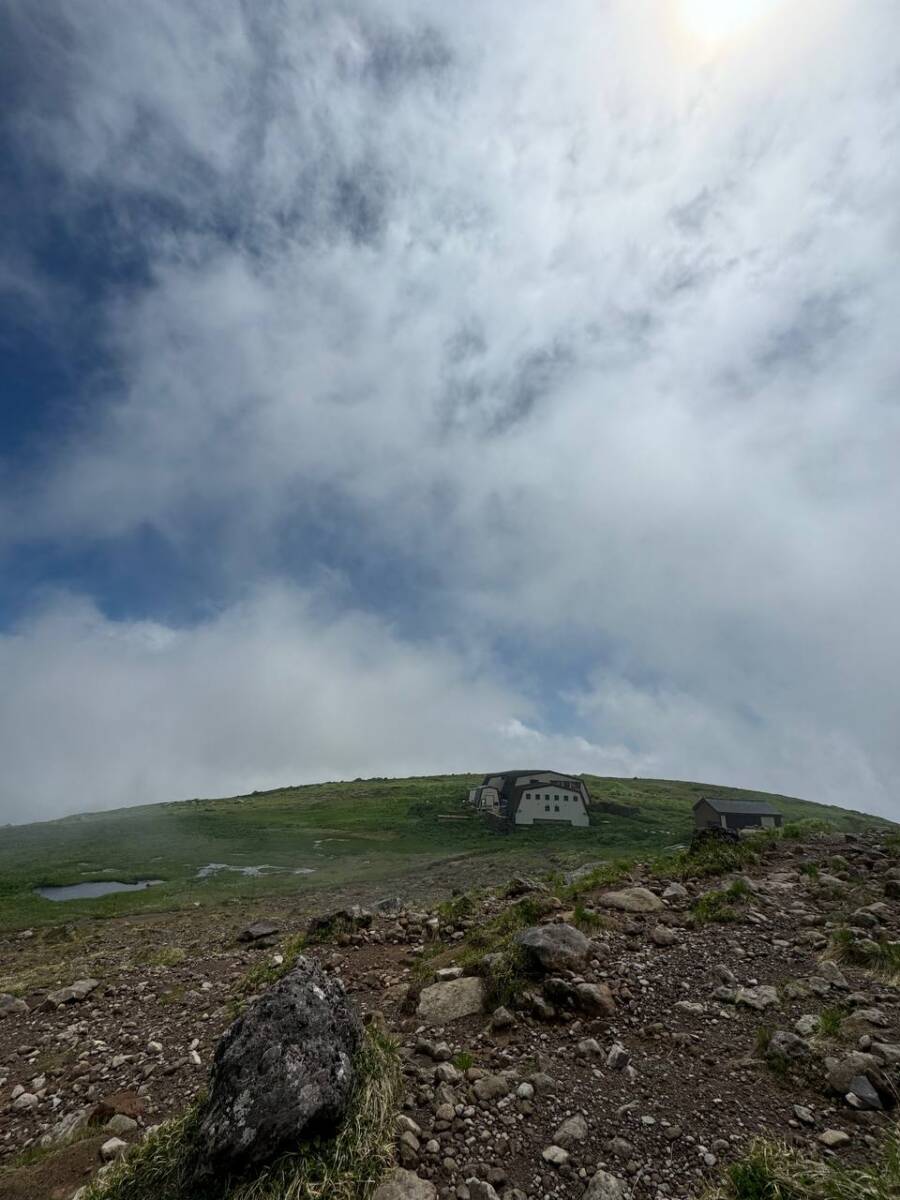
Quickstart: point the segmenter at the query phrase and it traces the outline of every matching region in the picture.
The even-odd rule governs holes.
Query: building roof
[[[580,779],[579,776],[558,772],[545,768],[540,769],[503,771],[497,771],[488,773],[484,777],[483,783],[492,778],[514,779],[518,777],[545,775],[551,775],[563,779]]]
[[[694,807],[705,802],[715,811],[721,814],[775,815],[781,815],[779,811],[767,802],[757,801],[728,800],[716,797],[702,797],[695,802]]]

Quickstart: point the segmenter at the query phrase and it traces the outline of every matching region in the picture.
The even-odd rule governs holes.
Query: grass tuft
[[[751,893],[745,882],[741,880],[736,880],[726,888],[707,892],[691,904],[691,912],[695,923],[699,925],[710,923],[725,923],[739,920],[739,914],[734,905],[745,902]]]
[[[203,1196],[189,1180],[200,1120],[200,1105],[193,1106],[181,1119],[169,1122],[131,1151],[107,1176],[89,1185],[86,1200],[359,1200],[368,1193],[391,1162],[396,1111],[401,1092],[402,1078],[396,1042],[369,1026],[366,1039],[356,1058],[358,1080],[346,1115],[334,1138],[312,1138],[250,1178],[241,1181],[217,1180]]]
[[[860,1167],[845,1167],[834,1159],[820,1160],[793,1149],[783,1142],[760,1140],[753,1142],[745,1156],[727,1167],[722,1183],[706,1194],[704,1200],[895,1200],[900,1193],[900,1152],[895,1133],[887,1139],[877,1160]]]
[[[849,928],[841,927],[833,933],[831,941],[831,953],[836,960],[850,963],[862,967],[888,982],[895,982],[900,976],[900,942],[867,939],[857,940]]]
[[[252,995],[272,985],[291,971],[298,956],[302,954],[307,943],[307,936],[301,933],[287,939],[280,947],[279,951],[283,957],[282,964],[276,964],[270,961],[257,963],[246,972],[236,984],[236,991],[240,996]]]

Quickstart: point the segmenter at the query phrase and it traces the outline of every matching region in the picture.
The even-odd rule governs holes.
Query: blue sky
[[[900,13],[888,0],[616,0],[435,6],[400,0],[381,5],[163,0],[127,9],[104,0],[12,1],[0,17],[0,352],[4,362],[0,438],[0,819],[21,821],[73,811],[329,778],[495,768],[540,760],[568,770],[690,778],[778,790],[897,815],[898,432]]]

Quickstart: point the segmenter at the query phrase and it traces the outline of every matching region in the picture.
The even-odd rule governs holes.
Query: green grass
[[[298,934],[286,940],[278,949],[284,959],[279,965],[270,960],[257,963],[246,972],[237,983],[236,990],[239,995],[252,995],[272,985],[293,969],[297,957],[302,954],[307,944],[306,934]]]
[[[696,925],[733,922],[739,919],[739,914],[734,905],[744,903],[750,894],[750,890],[742,880],[736,880],[726,888],[708,891],[692,903],[690,910]]]
[[[900,1149],[895,1134],[886,1139],[879,1155],[862,1167],[846,1167],[837,1159],[821,1160],[793,1149],[783,1142],[760,1140],[753,1143],[746,1154],[727,1168],[722,1183],[707,1193],[704,1200],[895,1200],[900,1193]]]
[[[88,1200],[360,1200],[367,1196],[391,1161],[395,1119],[403,1082],[396,1044],[371,1027],[356,1060],[358,1079],[347,1113],[334,1138],[313,1138],[244,1181],[215,1180],[204,1193],[189,1181],[200,1118],[200,1105],[193,1106],[181,1119],[169,1123],[131,1150],[125,1160],[87,1190]]]
[[[833,933],[831,941],[831,952],[835,959],[861,966],[887,981],[892,982],[900,978],[900,943],[868,939],[862,942],[856,940],[848,928],[839,928]]]
[[[0,930],[56,924],[74,919],[222,904],[230,899],[251,903],[273,896],[307,896],[319,890],[419,876],[430,882],[445,863],[444,886],[464,875],[469,887],[483,865],[485,876],[546,869],[548,856],[557,872],[593,858],[649,858],[691,838],[693,801],[710,790],[728,798],[771,799],[789,820],[825,820],[848,832],[890,824],[878,818],[789,798],[696,783],[585,777],[593,799],[591,829],[521,828],[504,835],[468,808],[465,795],[478,776],[459,775],[318,784],[222,799],[199,799],[74,816],[62,820],[5,828],[0,843]],[[164,883],[144,891],[54,903],[33,893],[36,886],[116,879],[128,882],[153,877]],[[197,879],[197,869],[211,863],[276,868],[257,878],[226,871]],[[720,849],[703,860],[681,861],[685,870],[721,874]],[[743,860],[743,843],[731,856],[735,870]],[[87,810],[92,802],[88,794],[73,801]]]
[[[842,1023],[848,1012],[847,1008],[842,1006],[830,1006],[823,1009],[818,1016],[817,1036],[834,1041],[840,1037]]]

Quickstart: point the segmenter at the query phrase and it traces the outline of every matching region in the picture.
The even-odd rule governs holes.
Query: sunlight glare
[[[781,0],[677,0],[680,23],[693,35],[708,42],[716,42],[738,36],[747,31],[772,11]]]

